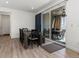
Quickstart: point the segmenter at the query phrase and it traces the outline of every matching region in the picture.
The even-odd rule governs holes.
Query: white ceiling
[[[16,9],[18,9],[26,11],[34,11],[42,7],[43,6],[44,6],[51,2],[54,2],[56,0],[0,0],[0,6],[5,7]],[[5,2],[8,1],[8,4]],[[33,8],[35,9],[32,9]]]

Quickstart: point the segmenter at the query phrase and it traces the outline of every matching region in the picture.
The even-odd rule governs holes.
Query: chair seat
[[[29,37],[29,40],[38,40],[38,38],[33,38]]]

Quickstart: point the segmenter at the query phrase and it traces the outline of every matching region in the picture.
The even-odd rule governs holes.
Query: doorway
[[[66,17],[65,6],[58,8],[52,11],[51,14],[51,18],[52,16],[51,21],[51,36],[52,40],[56,41],[57,42],[65,44],[65,39],[66,25]]]
[[[8,15],[0,14],[0,36],[9,36],[10,34],[10,15]]]
[[[58,43],[65,44],[65,39],[66,25],[66,19],[67,21],[66,17],[65,6],[61,6],[63,7],[60,7],[56,9],[42,14],[43,16],[43,17],[42,21],[43,19],[42,24],[43,28],[42,26],[43,31],[42,31],[45,38],[46,38],[50,41],[54,41]]]

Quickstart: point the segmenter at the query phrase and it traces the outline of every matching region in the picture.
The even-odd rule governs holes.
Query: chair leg
[[[28,40],[28,44],[32,49],[34,45],[34,44],[37,45],[38,48],[40,46],[40,42],[41,41],[37,40],[32,41],[34,40]]]
[[[30,40],[28,40],[28,47],[30,44]]]
[[[41,46],[40,45],[40,43],[38,39],[37,41],[37,47]]]
[[[33,43],[35,42],[31,41],[31,45],[32,49],[34,44]]]

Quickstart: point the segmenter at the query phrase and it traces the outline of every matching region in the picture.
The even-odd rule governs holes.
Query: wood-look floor
[[[6,37],[0,37],[0,58],[74,58],[74,57],[78,58],[79,56],[79,54],[75,52],[65,48],[63,49],[50,54],[51,53],[49,53],[40,47],[38,47],[31,49],[24,49],[21,45],[19,41],[20,40],[14,39],[10,39],[10,37],[8,36],[4,36]]]

